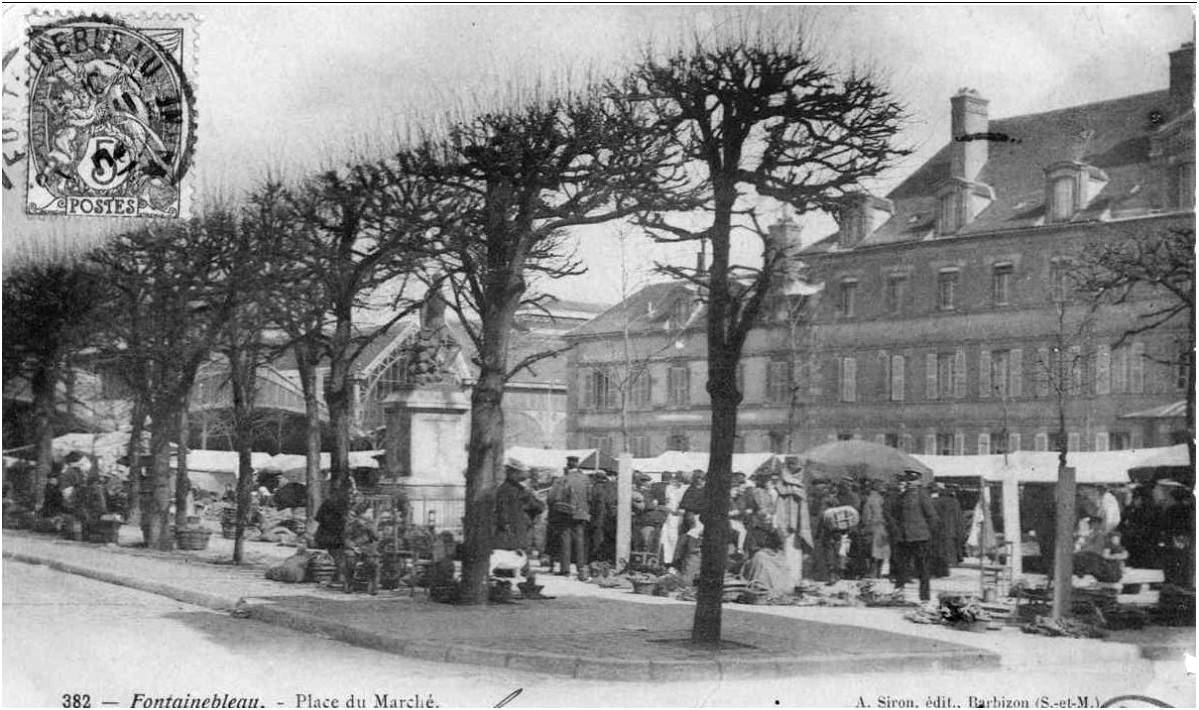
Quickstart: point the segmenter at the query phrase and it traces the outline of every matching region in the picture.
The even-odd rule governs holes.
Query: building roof
[[[1043,225],[1046,214],[1046,168],[1062,161],[1077,161],[1102,171],[1109,180],[1095,198],[1071,219],[1075,222],[1094,221],[1116,212],[1131,216],[1164,206],[1165,199],[1149,174],[1152,137],[1172,124],[1194,120],[1193,108],[1183,109],[1171,100],[1169,91],[1163,90],[1046,112],[990,120],[987,160],[977,180],[991,187],[996,199],[955,235],[969,235]],[[936,187],[949,178],[952,143],[948,143],[888,195],[894,206],[894,214],[861,242],[859,246],[918,241],[933,236],[937,210]],[[836,250],[837,232],[805,248],[805,253],[821,253]]]
[[[1186,400],[1180,400],[1175,402],[1132,413],[1120,415],[1121,419],[1165,419],[1182,418],[1186,416]]]
[[[567,337],[574,338],[622,332],[627,326],[631,332],[640,332],[670,329],[672,316],[679,303],[694,303],[695,296],[693,290],[684,282],[674,281],[647,285],[619,303],[609,308],[592,320],[571,331]]]

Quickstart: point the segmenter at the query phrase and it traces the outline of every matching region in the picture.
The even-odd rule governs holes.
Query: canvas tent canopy
[[[291,454],[278,454],[272,456],[261,465],[254,468],[269,471],[276,471],[282,474],[284,478],[293,481],[303,481],[306,473],[307,459],[305,455]],[[349,461],[351,468],[363,468],[376,469],[380,467],[379,458],[386,453],[382,450],[372,450],[368,451],[349,451]],[[320,455],[320,470],[327,471],[331,469],[331,454],[323,451]]]
[[[545,470],[563,470],[568,456],[578,457],[580,468],[586,470],[597,470],[601,469],[615,471],[619,468],[615,458],[597,449],[543,449],[532,447],[513,446],[506,449],[505,456],[518,461],[531,468]]]
[[[707,452],[686,452],[670,450],[655,457],[633,459],[633,469],[644,472],[657,473],[679,471],[708,470],[711,455]],[[763,467],[775,464],[779,457],[771,453],[734,453],[732,460],[732,471],[751,475]]]
[[[933,470],[935,479],[977,478],[998,483],[1013,474],[1019,483],[1055,483],[1058,476],[1058,452],[1019,451],[1009,454],[951,456],[912,454]],[[1130,482],[1130,472],[1147,464],[1189,466],[1189,458],[1185,444],[1168,447],[1098,452],[1068,452],[1066,465],[1075,467],[1077,484],[1117,484]]]

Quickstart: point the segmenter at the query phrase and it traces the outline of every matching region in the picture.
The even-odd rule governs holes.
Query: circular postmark
[[[174,217],[180,214],[181,183],[189,168],[195,137],[194,95],[176,53],[184,46],[183,28],[164,26],[160,28],[134,27],[108,16],[73,17],[29,29],[28,152],[29,156],[27,212],[81,215]]]

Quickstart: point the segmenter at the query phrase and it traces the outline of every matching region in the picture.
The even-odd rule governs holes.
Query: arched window
[[[1054,179],[1052,185],[1052,195],[1050,212],[1052,222],[1068,221],[1074,214],[1076,202],[1076,181],[1074,176],[1065,176]]]

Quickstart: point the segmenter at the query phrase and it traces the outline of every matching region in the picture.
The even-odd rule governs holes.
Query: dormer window
[[[938,235],[951,235],[958,232],[972,221],[995,200],[993,189],[986,184],[954,178],[950,178],[939,185],[937,190],[938,208],[936,231]]]
[[[689,298],[684,297],[675,302],[672,307],[671,318],[675,327],[683,327],[687,322],[691,313],[691,302]]]
[[[1046,169],[1047,217],[1049,222],[1065,222],[1070,220],[1080,211],[1086,208],[1102,190],[1108,180],[1106,174],[1098,168],[1076,161],[1066,161],[1052,165]]]
[[[839,313],[844,317],[853,317],[855,314],[856,296],[858,284],[857,279],[848,278],[842,280],[840,284],[839,303]]]
[[[961,228],[961,192],[954,191],[941,196],[939,202],[938,234],[954,234]]]
[[[1076,181],[1073,176],[1056,178],[1052,183],[1052,196],[1050,204],[1050,217],[1052,221],[1057,222],[1068,221],[1076,211]]]

